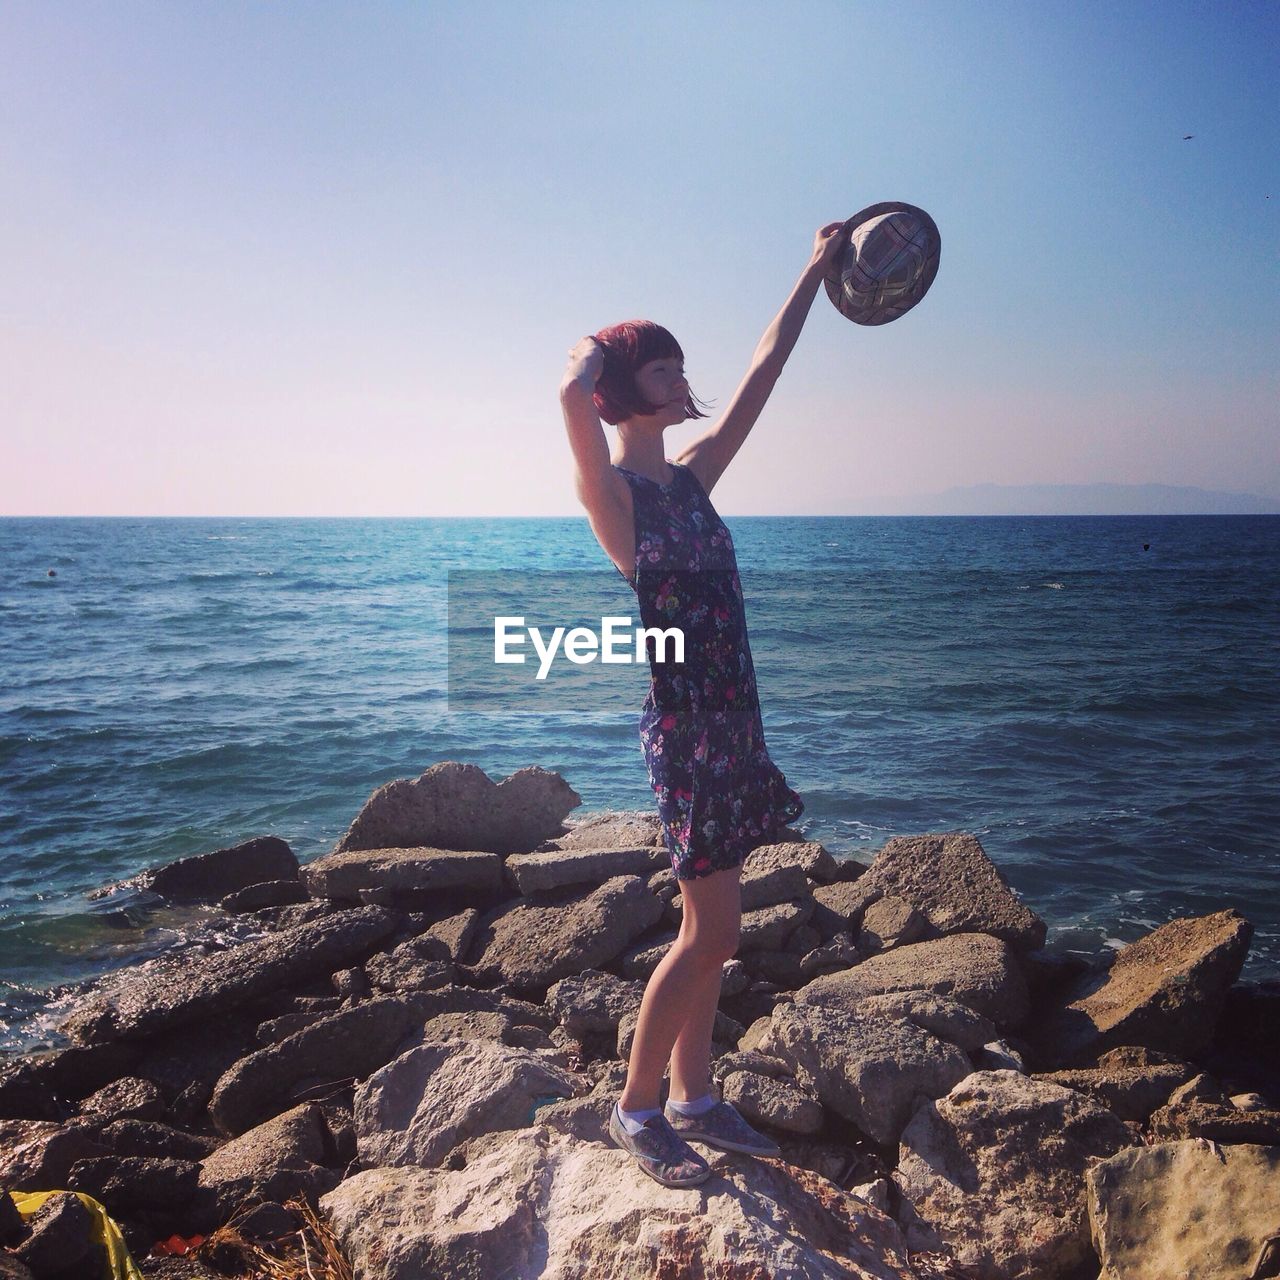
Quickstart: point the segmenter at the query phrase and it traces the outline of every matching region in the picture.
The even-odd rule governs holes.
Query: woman
[[[681,628],[685,636],[684,663],[651,660],[652,680],[640,720],[640,736],[683,906],[680,933],[655,970],[642,997],[625,1086],[611,1116],[610,1136],[659,1182],[672,1187],[697,1186],[711,1170],[688,1140],[755,1155],[777,1155],[780,1149],[710,1091],[710,1050],[723,966],[737,951],[741,911],[740,876],[746,855],[800,815],[804,805],[767,755],[732,540],[708,495],[751,431],[791,353],[825,271],[843,243],[839,221],[818,230],[811,257],[788,299],[759,342],[750,368],[720,421],[667,462],[662,433],[689,417],[702,417],[685,376],[682,350],[667,329],[643,320],[607,328],[575,345],[559,391],[576,466],[576,490],[602,547],[637,594],[644,627]],[[601,419],[618,427],[617,455],[612,458]],[[665,1111],[659,1107],[661,1080],[669,1059],[670,1089]]]

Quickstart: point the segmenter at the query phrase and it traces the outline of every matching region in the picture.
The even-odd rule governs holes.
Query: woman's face
[[[689,385],[684,376],[683,363],[678,357],[667,357],[650,361],[640,367],[635,374],[636,385],[642,397],[651,404],[662,407],[655,416],[664,417],[671,423],[684,421]]]

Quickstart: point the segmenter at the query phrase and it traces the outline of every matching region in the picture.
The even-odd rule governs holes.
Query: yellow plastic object
[[[119,1228],[100,1202],[85,1193],[70,1192],[78,1197],[93,1216],[91,1236],[95,1243],[105,1246],[109,1259],[110,1273],[104,1273],[103,1280],[145,1280],[133,1261]],[[60,1193],[56,1191],[24,1192],[12,1191],[8,1193],[23,1219],[31,1217],[49,1197]]]

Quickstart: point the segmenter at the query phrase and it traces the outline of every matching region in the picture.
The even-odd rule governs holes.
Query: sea
[[[285,838],[303,863],[331,850],[374,789],[447,760],[479,765],[495,782],[530,764],[560,773],[583,800],[570,819],[607,809],[656,810],[636,730],[649,667],[558,659],[557,682],[538,681],[536,663],[502,668],[503,687],[483,689],[458,656],[468,644],[492,673],[492,637],[453,614],[462,585],[482,581],[526,627],[569,625],[575,583],[604,617],[637,614],[634,597],[581,519],[3,518],[0,530],[0,1053],[61,1044],[58,1016],[92,978],[201,937],[221,946],[252,934],[253,925],[206,908],[174,908],[136,889],[91,899],[92,891],[162,863],[269,834]],[[736,548],[769,754],[807,806],[796,827],[840,857],[868,863],[891,836],[957,831],[973,833],[1021,900],[1047,922],[1047,949],[1095,961],[1171,920],[1235,908],[1254,926],[1242,980],[1280,978],[1280,516],[726,517]]]

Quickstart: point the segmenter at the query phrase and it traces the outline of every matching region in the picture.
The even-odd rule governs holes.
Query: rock
[[[306,887],[296,876],[291,879],[273,880],[252,884],[227,895],[219,903],[220,908],[226,912],[238,913],[307,902],[309,898]]]
[[[856,882],[868,904],[877,896],[898,896],[921,912],[938,935],[983,933],[1001,939],[1020,952],[1042,948],[1048,930],[1044,921],[1022,904],[999,868],[990,860],[977,838],[967,833],[956,832],[893,838],[877,853],[868,871]]]
[[[80,1099],[123,1076],[133,1074],[142,1052],[138,1045],[105,1044],[89,1046],[74,1045],[22,1057],[0,1069],[0,1117],[19,1119],[41,1119],[57,1121],[67,1118],[74,1112],[67,1099]]]
[[[27,1221],[29,1234],[14,1248],[16,1259],[38,1277],[55,1276],[79,1267],[92,1274],[88,1267],[92,1246],[93,1215],[76,1195],[70,1192],[58,1192],[47,1198]]]
[[[678,935],[676,930],[661,930],[656,936],[643,936],[637,945],[624,951],[621,960],[621,967],[628,978],[635,980],[648,980]]]
[[[894,1143],[908,1121],[921,1095],[927,1099],[940,1097],[972,1072],[964,1053],[906,1021],[896,1021],[833,1007],[797,1003],[777,1007],[758,1049],[793,1063],[798,1080],[834,1112],[847,1118],[878,1144]]]
[[[126,1215],[135,1210],[179,1209],[187,1205],[196,1192],[199,1166],[193,1161],[158,1157],[109,1156],[79,1160],[70,1171],[67,1183],[70,1188],[87,1193],[101,1202],[112,1216]]]
[[[638,1010],[644,993],[644,983],[626,980],[594,969],[588,969],[555,982],[547,991],[544,1004],[556,1014],[565,1030],[577,1037],[595,1034],[615,1036],[619,1022],[624,1015]]]
[[[721,1095],[723,1100],[732,1104],[749,1122],[796,1134],[808,1135],[820,1133],[824,1126],[823,1108],[817,1099],[811,1097],[794,1084],[783,1079],[775,1079],[750,1071],[736,1071],[725,1077]]]
[[[156,1120],[165,1113],[166,1107],[160,1091],[151,1081],[134,1077],[123,1077],[83,1099],[79,1105],[80,1112],[106,1121],[130,1118],[141,1120]]]
[[[1038,1074],[1034,1078],[1091,1095],[1122,1119],[1146,1122],[1154,1111],[1168,1103],[1174,1090],[1191,1080],[1195,1073],[1192,1065],[1168,1055],[1154,1054],[1155,1061],[1148,1061],[1148,1052],[1140,1048],[1133,1050],[1126,1046],[1106,1053],[1096,1067],[1071,1069]]]
[[[642,931],[657,920],[663,908],[639,876],[613,878],[588,894],[544,900],[540,897],[502,908],[478,930],[475,945],[481,953],[474,967],[477,974],[496,978],[522,994],[541,995],[552,983],[588,968],[597,968],[616,959]]]
[[[1119,951],[1108,970],[1092,973],[1072,984],[1060,1006],[1045,1013],[1028,1032],[1041,1070],[1090,1065],[1102,1051],[1120,1045],[1140,1045],[1193,1059],[1210,1044],[1227,991],[1242,970],[1253,928],[1239,912],[1229,908],[1204,917],[1174,920]]]
[[[799,969],[802,980],[807,980],[853,967],[863,958],[854,945],[849,933],[838,933],[823,945],[815,948],[801,957]]]
[[[388,954],[377,955],[368,960],[365,967],[369,980],[376,989],[388,993],[408,993],[414,991],[434,989],[448,985],[456,979],[454,963],[438,958],[445,949],[439,940],[425,936],[406,940]]]
[[[969,1053],[977,1051],[997,1036],[995,1024],[957,999],[927,991],[900,991],[867,997],[853,1006],[856,1012],[889,1020],[908,1020],[921,1029]]]
[[[833,856],[819,843],[800,840],[790,840],[759,846],[748,853],[741,878],[744,884],[749,880],[767,880],[772,873],[786,867],[798,866],[807,878],[825,884],[840,878],[840,870]]]
[[[400,1047],[419,1030],[430,1014],[415,996],[397,997],[379,997],[323,1017],[303,1029],[236,1062],[217,1082],[209,1107],[210,1116],[221,1133],[240,1134],[279,1113],[293,1102],[300,1082],[307,1079],[362,1080],[392,1059]]]
[[[243,1203],[262,1200],[281,1201],[298,1195],[313,1198],[333,1188],[340,1180],[341,1172],[325,1167],[332,1162],[331,1141],[320,1107],[305,1103],[271,1119],[223,1145],[202,1161],[198,1177],[199,1185],[216,1205],[215,1222],[227,1220]]]
[[[157,868],[149,869],[130,879],[92,892],[88,895],[91,899],[103,897],[123,887],[134,887],[153,892],[174,903],[214,903],[234,892],[267,880],[298,880],[299,864],[288,844],[278,837],[268,836],[253,839],[235,846],[181,859]]]
[[[930,932],[930,923],[927,917],[904,898],[893,894],[887,894],[865,907],[856,941],[857,950],[862,955],[871,955],[926,939]]]
[[[163,1123],[133,1119],[118,1119],[104,1126],[99,1139],[115,1154],[129,1156],[157,1156],[198,1162],[210,1154],[217,1146],[216,1140],[207,1136],[188,1133]]]
[[[815,907],[813,897],[807,893],[797,899],[743,911],[740,923],[739,953],[774,951],[781,948],[792,931],[806,923]],[[798,972],[799,957],[795,957]]]
[[[535,1126],[497,1140],[463,1169],[377,1168],[358,1173],[320,1202],[357,1275],[378,1275],[381,1280],[419,1280],[423,1276],[526,1277],[530,1280],[583,1280],[587,1277],[633,1280],[704,1275],[749,1280],[853,1280],[916,1280],[899,1229],[892,1219],[813,1174],[772,1161],[731,1158],[701,1188],[667,1189],[646,1176],[625,1151]]]
[[[419,778],[394,780],[374,792],[334,851],[427,847],[458,850],[479,850],[499,854],[533,851],[544,839],[560,834],[564,817],[582,802],[560,775],[535,766],[522,769],[496,784],[477,766],[444,761],[428,768]]]
[[[62,1029],[82,1042],[97,1043],[116,1038],[128,1040],[148,1038],[171,1028],[195,1022],[237,1006],[250,999],[333,971],[363,957],[395,927],[394,916],[380,908],[366,907],[338,913],[316,923],[296,927],[205,956],[171,955],[110,975],[66,1021]]]
[[[796,1002],[851,1008],[866,997],[893,992],[922,991],[950,997],[987,1018],[999,1028],[1020,1027],[1028,1015],[1028,997],[1025,982],[1007,943],[985,934],[959,934],[909,945],[866,959],[851,969],[815,978],[795,993]]]
[[[1119,1280],[1123,1277],[1192,1276],[1213,1280],[1278,1274],[1274,1268],[1258,1269],[1267,1240],[1274,1240],[1280,1225],[1280,1147],[1245,1144],[1216,1148],[1210,1143],[1188,1140],[1149,1146],[1131,1146],[1095,1163],[1084,1173],[1092,1243],[1102,1266],[1100,1280]]]
[[[376,890],[385,900],[379,905],[393,906],[419,897],[448,902],[452,913],[465,899],[468,905],[488,905],[503,897],[502,860],[492,852],[456,851],[423,846],[415,847],[381,848],[329,853],[304,866],[302,875],[312,896],[351,902]]]
[[[1122,1121],[1087,1096],[1010,1071],[976,1072],[956,1084],[944,1098],[922,1104],[901,1134],[898,1167],[892,1177],[903,1198],[900,1214],[910,1249],[952,1249],[958,1261],[991,1280],[1027,1280],[1031,1277],[1072,1276],[1088,1265],[1091,1249],[1083,1176],[1090,1159],[1108,1157],[1130,1145],[1134,1138]]]
[[[411,1049],[370,1076],[355,1092],[354,1120],[359,1156],[364,1165],[440,1165],[457,1144],[480,1133],[525,1127],[536,1099],[547,1096],[572,1097],[578,1088],[573,1074],[544,1062],[532,1053],[492,1042],[448,1040]]]
[[[648,846],[619,846],[511,855],[505,862],[505,884],[513,892],[525,895],[579,885],[598,885],[610,878],[626,875],[645,876],[669,860],[664,850]]]
[[[818,884],[813,887],[812,893],[817,905],[813,921],[824,941],[828,941],[837,934],[854,934],[860,927],[862,916],[869,903],[878,900],[883,891],[875,890],[869,894],[863,891],[859,881],[838,881],[830,884]]]
[[[735,1044],[744,1032],[744,1027],[717,1008],[713,1024],[713,1035],[712,1053],[714,1058],[716,1051],[716,1043],[723,1045]],[[616,1056],[624,1062],[629,1061],[639,1010],[639,1005],[623,1014],[618,1025],[616,1048]]]
[[[1280,1109],[1264,1108],[1245,1111],[1234,1107],[1229,1101],[1217,1102],[1194,1099],[1182,1102],[1173,1102],[1154,1111],[1149,1118],[1148,1128],[1153,1139],[1167,1141],[1189,1138],[1200,1138],[1226,1144],[1280,1146]]]
[[[99,1122],[85,1118],[76,1118],[61,1124],[42,1121],[10,1120],[0,1121],[0,1186],[18,1190],[37,1191],[66,1186],[71,1168],[80,1159],[110,1155],[110,1149],[101,1139]]]
[[[664,843],[660,819],[657,814],[649,811],[611,811],[583,816],[568,826],[564,834],[542,841],[534,852],[548,852],[556,850],[582,850],[642,846],[658,848],[663,852],[665,868],[670,871]]]

